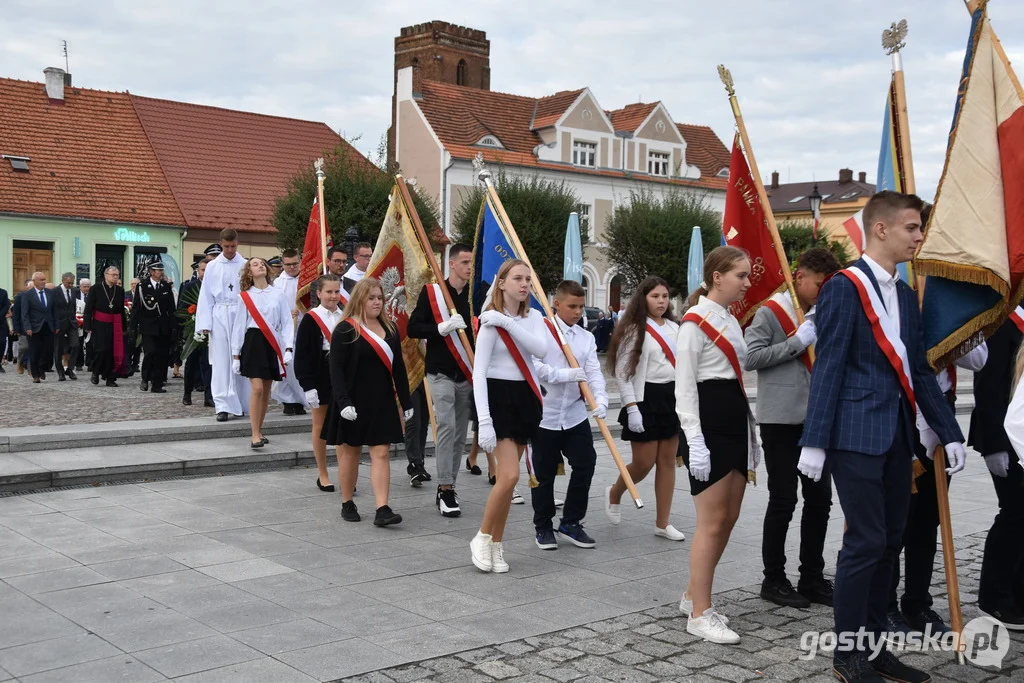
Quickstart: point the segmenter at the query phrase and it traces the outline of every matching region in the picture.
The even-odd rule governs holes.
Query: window
[[[573,147],[572,162],[574,165],[581,166],[596,167],[596,151],[597,147],[596,143],[591,143],[579,141],[573,141]]]
[[[730,174],[730,170],[728,167],[724,167],[718,172],[717,176],[720,177],[724,178],[728,178]]]
[[[665,153],[651,151],[648,156],[648,173],[651,175],[668,177],[669,173],[669,154]]]
[[[503,146],[499,140],[495,136],[491,135],[486,135],[474,144],[478,146],[490,147],[503,149]]]
[[[582,230],[586,236],[586,242],[590,242],[594,241],[594,236],[590,230],[590,205],[586,204],[582,204],[578,206],[578,210],[580,225]]]
[[[793,204],[801,201],[805,199],[805,196],[801,195],[793,198],[788,201],[788,203]]]
[[[463,59],[458,62],[457,68],[456,81],[456,85],[462,86],[466,84],[466,67],[467,69],[466,61]]]
[[[12,170],[19,172],[29,172],[29,167],[28,163],[31,159],[28,157],[5,155],[0,155],[0,158],[8,160],[11,166]]]

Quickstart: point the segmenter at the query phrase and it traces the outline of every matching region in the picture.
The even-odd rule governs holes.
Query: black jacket
[[[316,388],[321,405],[326,406],[330,402],[332,391],[328,353],[323,350],[324,334],[314,318],[315,313],[308,313],[301,318],[296,333],[294,355],[294,371],[296,379],[305,392]]]
[[[1011,463],[1015,458],[1015,452],[1005,431],[1003,424],[1011,398],[1011,387],[1015,357],[1024,336],[1011,319],[1007,321],[987,340],[988,358],[984,367],[974,376],[974,391],[975,405],[971,417],[968,443],[984,456],[1004,451],[1010,453]]]
[[[407,328],[407,336],[427,340],[427,347],[425,359],[425,371],[430,374],[442,374],[458,382],[468,379],[459,368],[443,337],[439,334],[427,292],[427,286],[424,286],[420,293],[417,305],[410,317]],[[461,294],[445,280],[444,284],[447,288],[457,311],[463,318],[467,325],[466,333],[471,347],[475,344],[472,329],[472,318],[469,302],[469,284],[465,285]]]
[[[136,288],[132,305],[130,325],[144,335],[171,335],[174,330],[174,314],[176,306],[172,286],[167,281],[161,281],[154,287],[151,279],[147,277]]]
[[[23,293],[20,304],[21,326],[21,332],[26,333],[30,330],[34,333],[39,332],[46,324],[52,332],[56,330],[56,326],[54,314],[54,291],[45,289],[43,291],[46,301],[45,309],[39,297],[38,290],[32,288]]]
[[[55,323],[58,331],[63,332],[69,329],[77,329],[76,313],[77,297],[75,290],[73,288],[69,290],[71,298],[70,303],[65,297],[65,293],[61,285],[56,285],[53,290],[53,303]]]

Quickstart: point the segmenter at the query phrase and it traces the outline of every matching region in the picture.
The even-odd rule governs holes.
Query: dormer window
[[[474,146],[480,146],[493,148],[504,149],[504,147],[496,137],[492,135],[486,135],[476,142]]]
[[[577,166],[596,167],[596,153],[597,147],[596,143],[592,143],[574,140],[572,154],[572,163]]]
[[[648,157],[648,172],[650,175],[667,177],[669,174],[669,154],[660,152],[650,151]]]
[[[30,157],[7,155],[0,155],[0,158],[6,159],[10,164],[13,171],[27,173],[30,171],[29,166]]]
[[[718,177],[724,178],[728,178],[730,174],[730,171],[728,167],[723,167],[717,174]]]

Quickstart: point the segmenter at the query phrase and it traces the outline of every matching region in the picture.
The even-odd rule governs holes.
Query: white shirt
[[[668,358],[661,350],[661,346],[655,338],[649,340],[656,344],[659,352],[648,354],[646,369],[646,382],[654,384],[667,384],[675,381],[675,370]],[[662,323],[659,327],[653,320],[648,319],[648,323],[655,327],[670,348],[675,354],[676,337],[678,326],[664,318]],[[645,346],[651,336],[648,332],[645,336]]]
[[[247,290],[255,306],[267,324],[274,333],[282,353],[293,346],[294,331],[291,313],[286,301],[279,290],[269,286],[261,290],[254,286]],[[258,329],[258,325],[248,312],[248,308],[244,304],[235,319],[231,337],[232,356],[236,356],[240,354],[246,332],[251,328]]]
[[[223,254],[219,255],[207,265],[197,304],[196,319],[196,331],[212,329],[213,311],[216,304],[236,305],[240,303],[239,273],[247,260],[236,252],[234,259],[227,260]]]
[[[976,347],[970,352],[955,361],[955,366],[975,372],[981,371],[987,361],[988,356],[987,343],[984,342]],[[940,388],[943,393],[948,393],[953,387],[953,383],[948,371],[944,369],[935,374]]]
[[[160,282],[151,278],[151,285],[154,289],[158,287],[159,283]]]
[[[62,284],[60,285],[61,295],[65,302],[69,302],[75,300],[71,293],[71,289]]]
[[[297,277],[292,277],[287,272],[283,272],[276,277],[273,283],[273,287],[282,291],[282,293],[286,300],[290,302],[291,309],[294,310],[297,306],[296,302],[297,288]]]
[[[677,414],[685,435],[688,440],[701,433],[697,387],[698,382],[714,379],[738,379],[729,359],[697,324],[685,321],[679,328],[677,344],[676,384],[675,389]],[[735,317],[724,307],[701,295],[697,303],[688,310],[706,319],[734,348],[741,368],[745,365],[747,352],[741,328]]]
[[[350,279],[353,283],[357,283],[363,279],[366,274],[364,271],[360,271],[354,263],[348,270],[343,277]]]
[[[649,334],[645,334],[640,356],[632,377],[627,377],[628,367],[631,353],[636,343],[636,334],[634,330],[627,330],[622,339],[619,352],[616,359],[615,376],[619,389],[621,402],[623,406],[644,401],[646,383],[666,383],[675,381],[674,371],[658,342]],[[670,320],[664,319],[659,331],[670,347],[677,334],[678,325]],[[653,376],[648,375],[653,371]]]
[[[475,361],[473,373],[474,398],[480,420],[490,419],[490,414],[486,381],[488,378],[519,381],[524,381],[523,375],[506,346],[499,336],[495,327],[481,325],[477,339]],[[508,331],[527,364],[528,368],[533,375],[532,357],[543,357],[546,353],[545,335],[550,335],[549,331],[545,329],[542,317],[539,312],[531,308],[526,318],[512,317],[514,323]]]
[[[869,267],[879,286],[882,301],[887,313],[893,322],[897,333],[900,333],[900,312],[897,291],[897,283],[899,279],[898,271],[894,275],[889,273],[865,253],[862,257]]]
[[[336,326],[343,318],[343,312],[340,307],[336,308],[333,312],[327,309],[322,304],[311,310],[311,314],[317,315],[325,324],[328,330],[332,333]],[[326,351],[330,351],[330,334],[323,339],[322,350]]]
[[[570,367],[561,347],[545,323],[547,353],[543,357],[534,359],[533,366],[547,393],[543,402],[543,412],[540,428],[552,430],[565,430],[576,426],[588,419],[588,407],[582,397],[578,383],[557,383],[553,381],[557,371]],[[608,400],[604,378],[597,355],[596,344],[593,334],[577,325],[568,326],[556,316],[557,323],[580,367],[584,369],[588,382],[598,404],[607,408]]]

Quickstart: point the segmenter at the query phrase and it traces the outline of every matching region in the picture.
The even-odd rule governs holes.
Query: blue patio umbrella
[[[688,293],[691,293],[699,287],[704,278],[704,256],[700,230],[700,226],[694,226],[692,230],[689,252],[688,261],[687,281]]]
[[[564,251],[563,279],[576,281],[582,284],[582,273],[583,261],[579,218],[577,212],[572,212],[569,216],[566,233]]]

